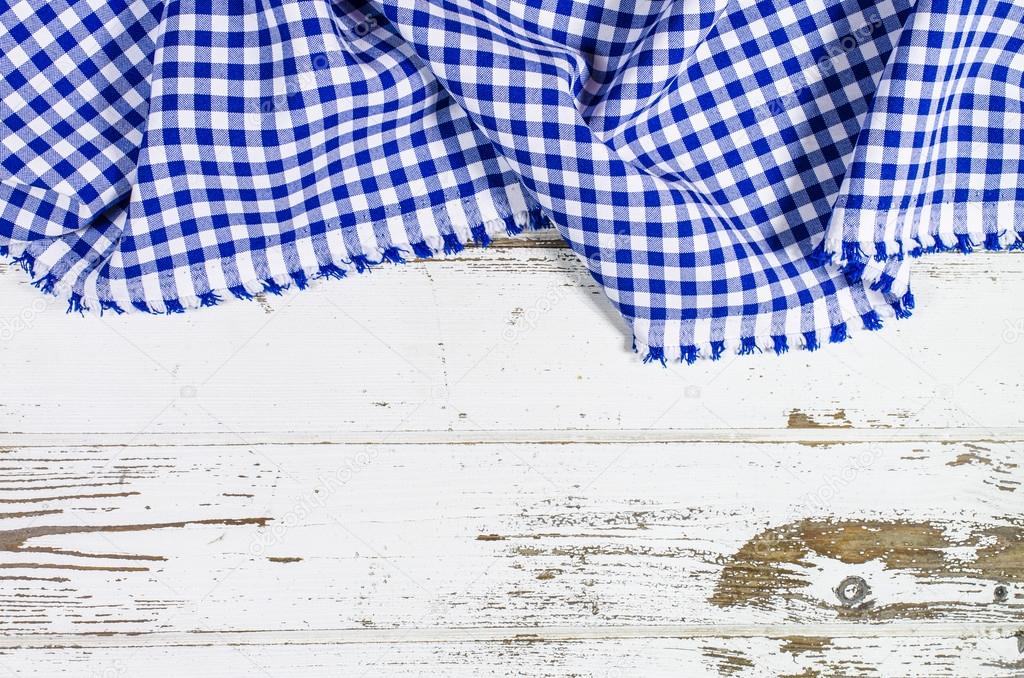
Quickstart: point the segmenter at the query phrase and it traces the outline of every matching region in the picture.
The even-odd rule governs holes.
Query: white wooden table
[[[546,237],[414,263],[291,294],[180,316],[66,317],[62,305],[33,291],[20,272],[0,270],[0,675],[45,676],[619,676],[1023,676],[1024,672],[1024,397],[1024,257],[1012,255],[935,256],[916,265],[916,318],[811,355],[802,352],[666,368],[639,365],[612,310],[569,252]]]

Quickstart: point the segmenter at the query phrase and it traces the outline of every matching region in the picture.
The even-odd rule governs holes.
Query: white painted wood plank
[[[271,445],[305,446],[310,445],[465,445],[488,444],[559,444],[704,443],[737,442],[777,443],[902,442],[975,442],[993,444],[1024,443],[1024,427],[876,428],[827,425],[836,415],[821,414],[821,424],[799,411],[796,416],[791,414],[788,428],[620,429],[584,429],[450,430],[372,431],[294,431],[272,432],[184,432],[145,433],[145,445],[160,447],[197,446],[239,447],[247,448]],[[68,446],[106,447],[131,447],[139,445],[139,435],[124,433],[88,433],[0,433],[0,445],[21,448]]]
[[[934,258],[918,264],[914,286],[921,306],[914,320],[818,354],[660,369],[639,366],[629,353],[619,321],[565,250],[538,241],[390,270],[297,294],[180,317],[74,318],[0,270],[0,674],[164,675],[168,666],[189,666],[194,675],[679,675],[881,675],[1020,676],[1024,671],[1015,641],[1024,609],[1024,534],[1021,467],[1024,312],[1024,259],[1010,255]],[[871,590],[860,603],[843,605],[835,590],[848,577],[862,577]]]
[[[229,303],[218,309],[174,317],[118,316],[71,318],[12,272],[3,275],[0,299],[0,432],[43,434],[115,433],[119,442],[138,442],[160,434],[214,434],[248,444],[268,435],[299,432],[408,434],[417,431],[483,431],[625,429],[739,430],[784,429],[795,419],[834,427],[1003,430],[1022,426],[1024,413],[1017,405],[1024,378],[1020,349],[1024,334],[1024,257],[1011,255],[937,256],[917,263],[914,285],[920,302],[915,318],[882,333],[859,333],[849,342],[812,356],[798,351],[782,358],[740,359],[671,368],[641,367],[629,350],[622,323],[567,250],[537,247],[496,249],[384,270],[258,303]]]
[[[715,444],[388,446],[311,446],[13,449],[0,455],[0,628],[6,634],[378,631],[398,629],[454,629],[564,627],[579,629],[660,625],[723,629],[770,625],[846,624],[854,636],[863,624],[892,624],[894,634],[929,623],[983,625],[993,634],[1011,635],[1024,613],[1024,524],[1019,455],[1012,446],[938,443],[775,444]],[[844,604],[835,591],[849,577],[861,577],[870,589],[861,601]]]
[[[964,640],[979,639],[1016,640],[1018,626],[1013,624],[931,623],[913,625],[785,624],[759,625],[755,624],[713,625],[690,624],[578,627],[516,627],[352,629],[269,631],[214,631],[158,632],[136,634],[104,633],[7,635],[0,637],[0,650],[64,648],[72,649],[245,646],[303,645],[310,646],[428,643],[530,642],[551,643],[579,640],[667,640],[708,638],[719,639],[772,639],[783,640],[791,638],[826,639],[853,637],[860,639],[925,639]]]
[[[454,678],[510,677],[514,676],[616,678],[620,676],[682,676],[700,678],[738,675],[752,678],[862,676],[952,678],[1017,678],[1024,673],[1024,661],[1015,657],[1014,641],[1005,639],[907,638],[841,638],[823,639],[794,637],[783,639],[662,639],[555,642],[486,642],[375,644],[332,646],[224,646],[181,648],[63,649],[0,651],[0,673],[13,676],[37,676],[44,665],[48,676],[123,678],[130,676],[166,676],[170,667],[187,667],[188,675],[203,678],[249,677],[302,678],[444,676]]]

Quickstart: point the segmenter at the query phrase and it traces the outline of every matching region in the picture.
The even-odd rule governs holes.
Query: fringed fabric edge
[[[368,273],[386,263],[398,265],[408,263],[408,258],[425,259],[441,255],[455,255],[472,244],[481,247],[488,247],[494,238],[517,236],[524,232],[553,228],[552,222],[538,209],[532,209],[513,216],[460,227],[452,225],[452,230],[437,237],[428,237],[421,241],[409,243],[408,248],[396,246],[380,247],[375,260],[366,255],[357,255],[323,264],[316,268],[299,268],[282,275],[256,279],[223,289],[215,289],[193,296],[164,299],[162,305],[141,301],[126,302],[114,299],[90,298],[60,281],[47,267],[28,252],[26,243],[17,250],[10,245],[0,245],[0,257],[29,276],[32,285],[45,294],[67,301],[67,312],[80,314],[113,312],[120,315],[131,311],[157,315],[183,314],[186,310],[216,306],[229,296],[251,301],[261,294],[281,295],[293,287],[303,290],[319,280],[344,278],[351,272]]]
[[[678,347],[650,346],[634,336],[633,351],[643,356],[643,363],[656,363],[666,367],[670,362],[692,364],[702,360],[718,361],[728,354],[745,355],[768,353],[783,355],[794,349],[814,352],[826,344],[837,344],[845,342],[857,331],[878,331],[884,327],[883,314],[876,308],[859,315],[854,315],[834,324],[810,331],[794,333],[763,336],[745,336],[736,342],[714,341],[698,345],[683,345]],[[891,317],[902,320],[911,317],[915,304],[914,294],[908,289],[903,295],[888,302]]]
[[[995,203],[937,204],[910,210],[883,210],[871,207],[858,209],[838,204],[826,237],[810,255],[813,263],[839,265],[851,283],[871,275],[875,290],[893,283],[883,279],[878,265],[936,253],[970,254],[975,252],[1024,251],[1024,204],[1014,201],[1003,201]]]

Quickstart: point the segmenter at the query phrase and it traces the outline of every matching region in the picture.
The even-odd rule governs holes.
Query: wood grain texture
[[[294,294],[177,317],[67,317],[9,271],[0,277],[0,675],[159,676],[180,665],[199,676],[454,675],[1020,676],[1024,674],[1024,469],[1021,465],[1024,316],[1024,260],[1013,256],[935,257],[917,266],[915,288],[921,307],[915,318],[822,352],[661,368],[642,367],[629,352],[622,327],[568,251],[538,236],[450,259],[417,263]]]
[[[1024,607],[1024,522],[1019,518],[1021,472],[1010,449],[962,443],[640,444],[627,445],[311,446],[10,449],[1,457],[0,499],[7,510],[0,535],[4,646],[12,649],[42,646],[352,644],[559,642],[569,639],[678,638],[813,639],[824,647],[840,637],[909,638],[1001,639],[998,661],[1014,667]],[[870,589],[853,603],[836,590],[856,576]],[[951,669],[949,658],[930,658],[935,671]],[[758,654],[737,652],[737,661],[764,662]]]
[[[549,678],[581,677],[614,678],[625,675],[652,676],[787,678],[813,678],[862,676],[952,678],[1016,677],[1024,674],[1024,662],[1003,659],[1005,641],[988,639],[915,638],[836,638],[828,640],[795,637],[782,639],[716,638],[684,639],[623,639],[539,642],[529,640],[498,642],[417,642],[389,644],[218,646],[156,648],[48,649],[0,651],[0,672],[9,667],[46,667],[46,675],[80,678],[112,678],[175,675],[168,667],[187,667],[188,675],[203,678],[231,676],[282,676],[290,678],[335,678],[339,676],[399,678],[433,675],[463,678],[531,676]]]

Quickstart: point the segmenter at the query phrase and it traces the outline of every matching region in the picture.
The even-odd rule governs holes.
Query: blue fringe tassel
[[[907,307],[898,299],[890,304],[894,311],[895,315],[898,319],[905,319],[909,318],[913,315]]]
[[[185,312],[185,310],[181,303],[179,299],[166,299],[165,302],[166,314],[180,314]]]
[[[725,341],[712,341],[711,344],[712,353],[711,354],[711,360],[716,361],[721,358],[725,351]]]
[[[819,268],[826,265],[832,265],[834,258],[834,253],[825,252],[825,244],[823,240],[811,253],[808,257],[808,260],[812,267]]]
[[[667,362],[664,356],[664,349],[661,347],[650,347],[648,352],[643,361],[644,364],[655,361],[661,362],[662,366],[666,366]]]
[[[515,217],[508,217],[505,221],[505,226],[506,234],[510,237],[514,237],[519,235],[523,232],[523,228],[516,223]]]
[[[1001,233],[987,233],[985,239],[984,246],[987,251],[1000,251],[1002,248],[1000,244]]]
[[[843,322],[832,327],[829,342],[835,344],[844,342],[848,337],[847,324]]]
[[[883,322],[881,318],[875,310],[872,310],[861,316],[864,328],[870,331],[874,331],[882,329],[883,325]]]
[[[745,337],[741,339],[741,345],[738,351],[738,355],[749,355],[757,352],[761,352],[761,350],[757,345],[754,337]]]
[[[876,262],[883,262],[887,260],[887,248],[885,242],[876,242],[875,246],[876,248],[876,252],[874,258]]]
[[[199,299],[201,307],[212,307],[220,303],[221,299],[214,291],[210,291],[200,295]]]
[[[118,315],[123,315],[126,311],[115,302],[108,300],[100,300],[100,311],[101,315],[107,311],[115,312]]]
[[[34,277],[35,259],[32,255],[25,251],[22,255],[15,257],[11,259],[11,264],[17,265],[21,268],[30,276]]]
[[[789,349],[788,342],[786,335],[772,336],[773,344],[773,349],[776,355],[781,355],[788,352]]]
[[[251,301],[254,298],[252,294],[246,290],[244,286],[239,285],[234,287],[229,288],[229,291],[237,298],[241,300]]]
[[[805,341],[805,347],[807,351],[812,352],[818,350],[820,347],[816,331],[811,331],[803,333]]]
[[[915,309],[915,299],[913,293],[909,289],[902,298],[902,302],[903,306],[909,310]]]
[[[352,256],[351,262],[358,273],[363,273],[371,270],[372,265],[367,256],[362,254]]]
[[[844,261],[857,262],[867,262],[867,257],[858,242],[844,242],[842,246],[842,258]]]
[[[877,291],[880,291],[885,294],[891,294],[893,285],[895,282],[895,278],[887,273],[882,273],[877,281],[871,284],[870,289]]]
[[[483,225],[471,228],[471,233],[474,241],[484,248],[491,244],[491,239],[487,233]]]
[[[309,281],[307,275],[302,271],[300,270],[289,274],[294,284],[301,290],[307,289],[309,285]]]
[[[464,248],[463,244],[458,239],[455,233],[447,233],[443,235],[444,246],[443,250],[446,255],[452,255],[461,252]]]
[[[1024,232],[1017,232],[1017,240],[1008,247],[1008,251],[1024,251]]]
[[[131,303],[134,308],[144,313],[152,314],[153,312],[151,308],[144,301],[138,300],[133,300]]]
[[[957,244],[956,248],[963,254],[969,254],[973,252],[975,245],[971,240],[969,234],[957,234]]]
[[[395,264],[402,264],[407,262],[402,255],[402,250],[397,247],[391,246],[393,247],[387,247],[382,253],[382,260]]]
[[[866,269],[864,262],[854,261],[848,263],[843,270],[844,273],[851,284],[856,284],[862,280],[865,267]]]
[[[425,242],[421,241],[413,244],[412,245],[415,256],[421,259],[428,259],[432,257],[434,253],[428,245]]]
[[[346,277],[346,271],[343,269],[333,264],[325,264],[320,266],[317,276],[330,279],[340,279]]]
[[[691,365],[697,361],[698,357],[698,347],[690,345],[691,346],[681,346],[681,361]]]
[[[542,210],[538,209],[529,211],[528,216],[528,227],[532,230],[541,230],[549,227],[550,223]]]
[[[287,290],[287,286],[282,286],[272,279],[270,279],[262,282],[265,292],[278,296],[282,295]]]
[[[55,286],[57,282],[57,278],[51,274],[48,274],[32,282],[32,285],[39,289],[46,294],[53,294]]]
[[[67,313],[72,313],[76,312],[83,316],[86,309],[82,302],[82,298],[80,294],[76,292],[74,292],[69,296]]]

